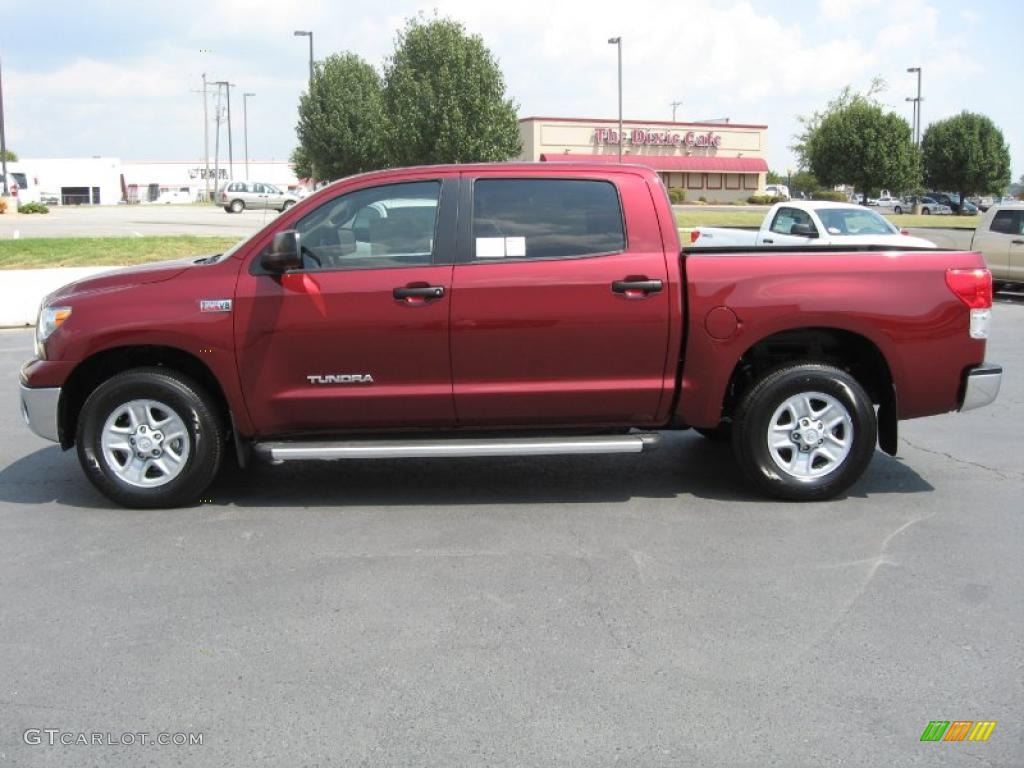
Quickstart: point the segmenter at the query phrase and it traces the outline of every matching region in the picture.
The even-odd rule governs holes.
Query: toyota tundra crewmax
[[[658,175],[642,167],[553,162],[536,164],[463,165],[389,170],[344,179],[295,205],[255,235],[223,254],[120,270],[70,284],[44,299],[39,313],[35,357],[21,369],[21,404],[26,421],[37,434],[76,450],[85,475],[108,498],[134,508],[193,504],[213,480],[227,454],[239,462],[642,452],[656,446],[663,430],[691,428],[732,441],[734,457],[753,489],[787,500],[825,499],[840,493],[863,474],[876,448],[895,453],[898,420],[985,406],[997,396],[1002,369],[984,361],[992,301],[992,279],[979,253],[864,245],[681,250],[672,209]]]

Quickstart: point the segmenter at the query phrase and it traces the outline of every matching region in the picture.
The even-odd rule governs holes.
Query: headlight
[[[49,307],[43,306],[40,311],[36,331],[36,355],[41,359],[45,359],[45,350],[42,344],[72,315],[72,308],[65,306],[59,306]]]

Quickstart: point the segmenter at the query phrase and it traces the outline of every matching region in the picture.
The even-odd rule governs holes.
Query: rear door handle
[[[415,286],[397,287],[393,289],[393,294],[394,298],[399,300],[416,299],[422,299],[429,300],[443,298],[445,291],[444,286],[427,286]]]
[[[612,283],[612,292],[625,294],[631,292],[637,292],[652,293],[662,291],[662,281],[657,279],[651,280],[641,279],[639,280],[617,280]]]
[[[1020,239],[1015,239],[1011,241],[1012,244],[1023,245],[1024,245],[1024,240]]]

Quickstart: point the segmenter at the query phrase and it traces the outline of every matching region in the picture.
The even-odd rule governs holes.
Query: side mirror
[[[813,224],[805,224],[794,224],[791,228],[790,233],[791,235],[802,236],[810,238],[818,238],[818,233]]]
[[[265,252],[261,259],[261,267],[269,273],[281,273],[301,267],[300,242],[300,234],[294,230],[285,230],[275,234],[269,251]]]

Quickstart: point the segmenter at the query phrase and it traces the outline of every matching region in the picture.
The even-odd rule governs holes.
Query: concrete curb
[[[66,284],[104,272],[121,268],[114,266],[102,267],[52,268],[20,270],[0,270],[0,327],[17,327],[30,326],[35,324],[40,303],[45,296]]]

